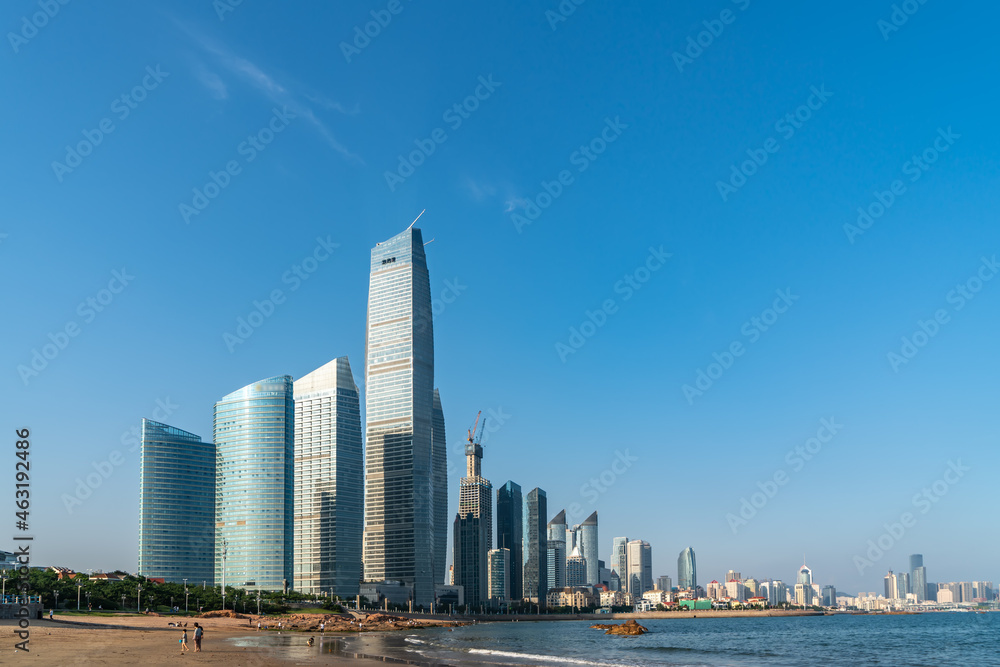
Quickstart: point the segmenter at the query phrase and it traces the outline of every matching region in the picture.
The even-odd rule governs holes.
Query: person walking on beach
[[[53,611],[50,607],[49,616],[50,621],[54,620],[53,619]]]
[[[203,635],[203,628],[196,621],[194,624],[195,630],[194,634],[195,644],[195,652],[201,652],[201,646]]]
[[[188,635],[186,627],[182,632],[182,638],[180,639],[181,649],[182,654],[185,652],[190,650],[188,644]]]

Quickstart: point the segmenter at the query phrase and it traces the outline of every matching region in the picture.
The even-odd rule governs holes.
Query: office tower
[[[886,599],[894,599],[897,594],[897,590],[896,577],[890,569],[884,579],[884,595]]]
[[[625,572],[628,568],[628,555],[625,546],[628,542],[628,537],[616,537],[611,540],[611,569],[618,573],[618,576],[623,579],[625,578]]]
[[[567,535],[565,513],[563,509],[547,525],[547,549],[548,583],[549,588],[562,588],[568,585],[566,581],[567,547],[566,539]]]
[[[475,433],[471,432],[465,448],[467,463],[466,476],[460,480],[459,510],[455,520],[454,543],[455,583],[464,587],[466,604],[475,607],[488,599],[488,553],[492,546],[492,484],[480,474],[483,449]]]
[[[621,591],[625,590],[625,586],[623,585],[621,576],[614,570],[611,570],[610,573],[609,586],[609,590],[614,591]]]
[[[587,561],[586,585],[596,586],[600,583],[599,560],[598,515],[595,510],[583,523],[573,527],[575,538],[573,546],[567,543],[566,548],[571,551],[573,547],[579,546],[583,558]]]
[[[215,476],[216,456],[214,443],[204,443],[199,436],[144,418],[141,425],[139,555],[138,573],[147,577],[161,577],[169,582],[180,583],[186,578],[192,580],[214,582],[215,506]]]
[[[918,600],[923,600],[926,595],[926,590],[918,590],[920,584],[918,583],[917,569],[923,567],[923,559],[922,554],[913,554],[909,556],[909,567],[911,588],[908,592],[916,594]],[[926,588],[926,582],[924,582],[924,588]]]
[[[748,598],[757,597],[759,596],[760,589],[760,585],[758,581],[752,578],[750,578],[743,581],[743,585],[745,586],[746,590],[746,594]]]
[[[766,594],[769,606],[775,607],[783,604],[787,602],[788,598],[787,594],[788,590],[786,585],[780,580],[772,580],[761,585],[766,590]]]
[[[811,586],[803,583],[796,583],[794,592],[796,605],[805,606],[811,606],[813,603],[813,590]]]
[[[293,383],[295,407],[294,434],[294,589],[307,594],[334,594],[344,598],[358,595],[361,575],[364,474],[359,392],[347,357],[339,357]]]
[[[520,486],[512,481],[508,481],[497,490],[497,548],[507,549],[510,553],[510,576],[509,587],[511,599],[520,600],[523,593],[523,557],[522,553],[523,533],[522,515],[523,509],[523,500]]]
[[[510,550],[506,548],[491,549],[488,556],[489,568],[488,587],[490,600],[494,602],[506,602],[511,598],[510,591],[510,574],[511,570],[510,555]]]
[[[606,590],[610,590],[610,580],[611,570],[606,567],[605,561],[599,559],[600,581],[599,585],[604,587]]]
[[[525,496],[522,521],[523,541],[523,597],[537,603],[540,608],[544,607],[548,590],[547,575],[547,532],[544,518],[547,514],[547,499],[544,490],[536,487]]]
[[[292,584],[293,562],[293,501],[294,409],[293,384],[291,376],[276,376],[256,382],[226,396],[214,405],[214,438],[216,445],[216,488],[215,581],[225,585],[268,590],[281,590]]]
[[[412,226],[372,249],[366,335],[365,385],[366,389],[366,470],[364,550],[364,580],[371,582],[394,580],[413,586],[413,602],[427,608],[434,598],[434,577],[442,567],[440,548],[443,527],[436,525],[443,513],[436,505],[441,490],[433,487],[447,476],[441,469],[445,457],[434,449],[444,438],[433,434],[435,421],[441,427],[444,418],[435,414],[433,329],[429,279],[421,232]]]
[[[822,588],[822,606],[831,607],[837,607],[836,591],[835,587],[829,585]]]
[[[926,569],[922,564],[913,569],[911,576],[911,590],[917,597],[917,601],[921,602],[928,599],[928,588],[926,578]]]
[[[434,538],[433,581],[435,585],[443,582],[447,563],[448,514],[447,447],[445,433],[445,421],[439,391],[435,389],[433,394],[432,413],[432,459]],[[487,530],[493,530],[491,521],[487,526]]]
[[[813,583],[811,569],[804,564],[803,565],[798,572],[797,577],[796,584],[804,584],[811,587]]]
[[[728,570],[725,580],[728,584],[729,581],[742,581],[741,573],[737,572],[733,570]]]
[[[907,595],[910,591],[910,575],[908,572],[898,573],[897,577],[898,595],[900,599],[905,600]]]
[[[587,564],[586,560],[582,554],[579,546],[576,546],[571,554],[566,560],[565,577],[566,577],[565,586],[574,587],[586,586],[587,568]],[[560,588],[557,586],[551,586],[551,588]]]
[[[678,585],[680,589],[695,589],[697,584],[696,557],[692,547],[688,547],[679,554],[678,561]]]
[[[667,576],[659,576],[656,580],[656,589],[659,590],[669,592],[672,590],[672,582],[671,577]]]
[[[629,593],[637,598],[653,588],[651,547],[649,543],[641,540],[633,540],[627,543],[627,584]]]

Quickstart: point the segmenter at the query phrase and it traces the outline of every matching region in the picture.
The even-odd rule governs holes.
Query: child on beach
[[[187,644],[188,640],[188,635],[186,627],[182,632],[182,638],[180,639],[181,649],[182,654],[190,649]]]

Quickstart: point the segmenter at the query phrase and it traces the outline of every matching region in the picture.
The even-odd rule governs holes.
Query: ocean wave
[[[416,644],[426,644],[427,642],[417,639],[416,638],[407,636],[404,641]]]
[[[624,664],[620,663],[591,661],[579,659],[538,654],[523,653],[473,648],[468,650],[469,653],[530,660],[546,662],[563,663],[585,665],[592,665],[604,667]]]

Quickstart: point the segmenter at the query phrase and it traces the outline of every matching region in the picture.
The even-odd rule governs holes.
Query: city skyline
[[[897,30],[881,30],[892,8],[850,1],[837,9],[725,1],[714,9],[695,4],[583,5],[553,24],[541,6],[462,5],[446,15],[410,5],[350,60],[339,46],[370,21],[372,8],[356,2],[263,8],[242,3],[221,20],[209,3],[132,3],[112,15],[91,4],[68,3],[26,42],[6,47],[11,102],[0,110],[8,158],[0,167],[8,198],[0,224],[0,268],[9,316],[0,381],[6,429],[29,428],[38,437],[31,475],[37,560],[84,569],[133,569],[139,549],[137,493],[142,417],[213,440],[213,403],[260,377],[302,377],[338,356],[349,356],[360,391],[370,394],[363,371],[372,246],[398,234],[422,211],[435,356],[434,379],[446,432],[447,466],[448,507],[433,506],[434,524],[452,523],[465,429],[478,409],[485,414],[490,479],[543,488],[572,527],[599,511],[603,558],[614,535],[651,543],[654,575],[676,573],[676,554],[693,545],[704,584],[731,568],[793,582],[804,552],[819,578],[849,592],[880,590],[887,570],[911,573],[908,554],[923,553],[929,582],[1000,578],[995,565],[1000,538],[975,523],[992,502],[990,478],[1000,461],[992,420],[1000,358],[990,352],[1000,305],[997,169],[1000,135],[992,115],[991,61],[980,56],[1000,9],[983,3],[977,16],[927,2]],[[39,8],[6,4],[0,22],[15,36]],[[440,579],[450,541],[436,531],[431,578]],[[705,33],[724,4],[736,19],[717,36]],[[593,40],[615,45],[596,54]],[[669,487],[668,511],[656,509]]]

